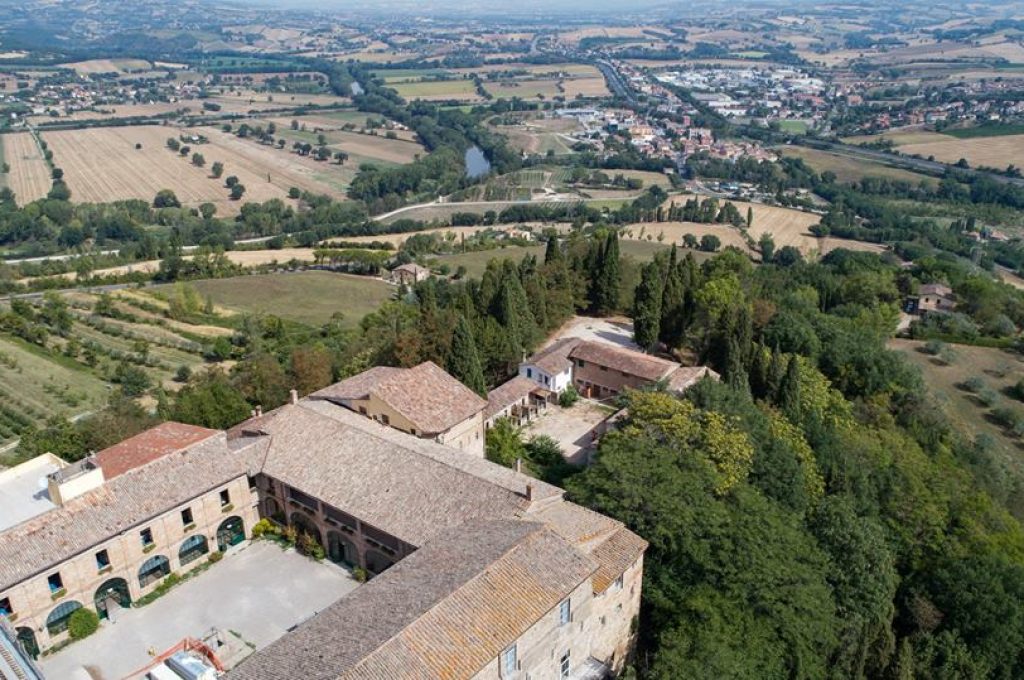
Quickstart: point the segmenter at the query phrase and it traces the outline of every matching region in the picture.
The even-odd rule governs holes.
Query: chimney
[[[533,501],[533,494],[534,488],[532,483],[528,483],[526,486],[525,498],[529,501]]]
[[[522,472],[522,458],[517,458],[516,461],[515,466],[515,470],[518,474]]]
[[[298,403],[298,395],[297,390],[293,389],[291,390],[290,391],[290,401],[293,405]]]
[[[263,415],[262,407],[261,405],[257,405],[255,409],[255,417],[259,417]]]

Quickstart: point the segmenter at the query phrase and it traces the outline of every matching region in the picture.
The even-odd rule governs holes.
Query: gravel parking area
[[[572,318],[554,333],[547,344],[551,344],[562,338],[573,337],[616,345],[635,350],[640,349],[633,341],[633,327],[631,321],[625,318],[618,319],[581,317],[577,316]]]
[[[283,635],[288,629],[315,614],[359,585],[345,569],[326,561],[319,563],[270,542],[256,541],[229,553],[220,563],[173,589],[163,597],[144,607],[119,611],[116,623],[105,622],[94,635],[39,661],[46,678],[61,679],[121,680],[151,662],[150,649],[160,653],[187,637],[201,638],[212,628],[234,632],[258,648],[264,647]]]

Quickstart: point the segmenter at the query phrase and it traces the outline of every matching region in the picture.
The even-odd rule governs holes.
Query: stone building
[[[621,670],[635,641],[646,543],[618,522],[565,500],[561,489],[450,446],[408,434],[324,397],[300,399],[252,418],[224,433],[169,422],[75,464],[47,472],[54,460],[30,471],[58,477],[60,502],[0,530],[0,605],[23,647],[37,652],[64,640],[69,614],[86,605],[107,616],[150,592],[167,573],[186,571],[208,551],[226,549],[244,539],[259,516],[292,527],[324,544],[329,561],[366,569],[373,578],[239,665],[227,676],[233,680],[297,678],[433,678],[596,679]]]
[[[432,441],[415,438],[323,399],[306,399],[249,420],[231,431],[234,441],[268,441],[257,483],[262,514],[305,531],[324,543],[330,560],[366,568],[375,578],[241,664],[227,677],[240,680],[294,677],[525,678],[600,678],[621,669],[633,644],[640,600],[645,542],[616,521],[566,501],[562,489]]]
[[[572,384],[582,396],[597,399],[605,399],[616,395],[627,389],[639,389],[660,383],[669,391],[681,393],[706,376],[718,379],[718,374],[705,366],[687,367],[676,362],[606,342],[599,342],[570,337],[561,339],[535,354],[520,365],[519,376],[524,377],[553,392],[559,394]]]
[[[331,401],[376,421],[418,437],[435,441],[482,457],[484,453],[483,414],[488,402],[432,362],[428,361],[411,368],[375,367],[314,393],[310,398]]]
[[[37,514],[0,527],[0,609],[26,649],[35,652],[65,640],[69,616],[79,607],[93,607],[102,619],[150,592],[168,573],[185,571],[212,550],[224,550],[244,539],[246,530],[258,519],[256,496],[248,481],[246,456],[236,445],[230,445],[224,432],[174,423],[166,423],[74,464],[66,464],[36,480]],[[0,479],[0,496],[15,504],[19,486],[8,478],[6,486]],[[38,507],[41,494],[50,507]]]

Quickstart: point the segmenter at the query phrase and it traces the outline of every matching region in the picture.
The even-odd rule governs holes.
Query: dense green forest
[[[895,328],[898,270],[872,255],[835,251],[818,264],[755,267],[727,252],[695,271],[685,262],[659,264],[666,318],[681,314],[684,344],[698,351],[724,374],[722,383],[704,382],[683,400],[655,392],[629,395],[626,425],[602,440],[595,465],[567,481],[573,499],[622,520],[649,541],[638,669],[642,677],[941,678],[1017,678],[1024,672],[1024,533],[1009,508],[1020,511],[1020,483],[988,457],[984,444],[950,428],[914,370],[884,344]]]

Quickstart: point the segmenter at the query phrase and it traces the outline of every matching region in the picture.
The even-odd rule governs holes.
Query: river
[[[483,152],[479,147],[474,145],[465,151],[465,157],[466,173],[469,178],[475,179],[490,172],[491,168],[491,164]]]

